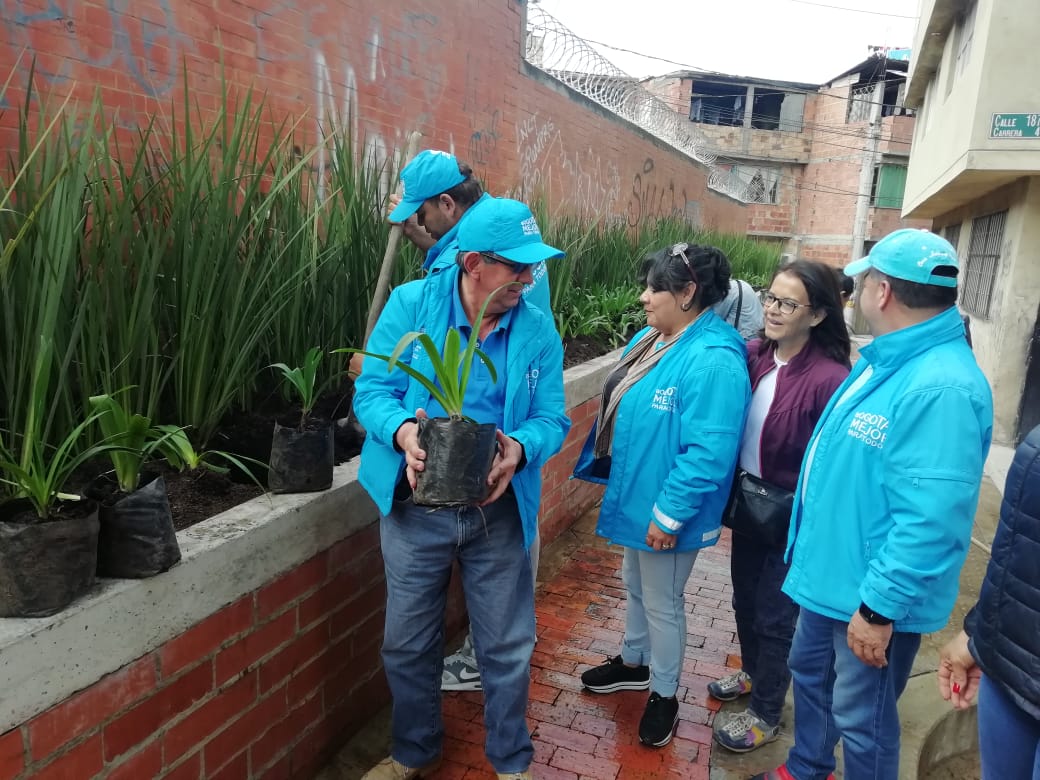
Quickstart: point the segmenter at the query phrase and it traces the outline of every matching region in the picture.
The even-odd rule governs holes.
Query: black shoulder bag
[[[785,548],[787,543],[788,528],[793,507],[794,492],[777,486],[738,468],[734,481],[729,501],[723,516],[723,524],[741,534],[767,546]]]

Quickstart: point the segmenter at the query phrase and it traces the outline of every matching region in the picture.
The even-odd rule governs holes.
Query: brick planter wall
[[[92,593],[52,619],[0,620],[0,780],[56,780],[172,778],[176,779],[309,778],[353,732],[390,701],[379,657],[384,616],[385,590],[376,511],[355,481],[356,463],[338,467],[333,489],[317,495],[262,497],[179,533],[184,560],[170,572],[142,581],[104,581]],[[567,372],[567,402],[574,424],[562,451],[546,465],[541,520],[543,543],[551,541],[597,500],[600,488],[567,478],[596,414],[602,375],[617,357],[613,354]],[[454,583],[447,623],[449,635],[462,629],[465,617],[460,587]]]

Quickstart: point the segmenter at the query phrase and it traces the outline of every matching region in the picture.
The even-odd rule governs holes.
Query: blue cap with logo
[[[438,196],[465,180],[465,176],[460,172],[457,157],[447,152],[436,150],[424,150],[415,156],[401,171],[402,193],[402,200],[387,218],[392,222],[403,222],[416,212],[425,200]]]
[[[459,250],[463,252],[484,252],[493,253],[513,262],[531,264],[564,256],[565,252],[544,243],[536,220],[528,206],[520,201],[504,198],[490,198],[472,210],[459,224],[458,241]]]
[[[855,276],[873,268],[888,276],[920,284],[948,287],[956,287],[959,264],[957,252],[949,242],[929,230],[908,228],[895,231],[877,242],[866,257],[851,263],[844,268],[845,276]],[[945,269],[945,273],[935,273],[940,269]]]

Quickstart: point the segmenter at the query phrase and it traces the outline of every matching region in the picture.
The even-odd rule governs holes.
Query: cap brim
[[[415,213],[426,199],[421,199],[416,201],[403,199],[393,211],[388,215],[388,221],[396,223],[403,222]]]
[[[495,253],[513,262],[528,264],[532,264],[551,259],[557,259],[566,255],[563,251],[543,243],[538,242],[507,250],[499,251]]]
[[[869,270],[871,267],[869,256],[862,258],[847,265],[844,269],[844,274],[849,277],[855,277]]]

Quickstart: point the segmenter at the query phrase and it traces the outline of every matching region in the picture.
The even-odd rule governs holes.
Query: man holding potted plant
[[[476,212],[477,208],[492,199],[484,190],[470,167],[447,152],[429,149],[419,153],[400,173],[404,197],[391,196],[392,209],[387,219],[392,223],[401,223],[404,236],[426,253],[423,269],[431,275],[455,266],[458,252],[458,233],[463,220]],[[468,631],[461,648],[445,658],[442,674],[442,691],[474,691],[482,688],[479,669],[473,648],[472,631]],[[524,287],[523,296],[527,302],[536,306],[551,318],[551,301],[547,270],[543,261],[531,266],[532,283]],[[535,580],[538,572],[540,540],[538,533],[529,549]],[[352,363],[352,369],[360,369],[360,354]]]
[[[533,572],[526,550],[534,539],[541,485],[540,468],[559,449],[570,426],[564,408],[561,344],[551,318],[522,298],[523,287],[532,282],[531,266],[564,254],[542,242],[536,221],[524,203],[492,198],[459,227],[457,266],[395,289],[368,342],[369,354],[394,352],[395,344],[420,332],[441,349],[448,364],[453,328],[465,339],[474,337],[482,359],[452,364],[453,374],[469,378],[460,410],[448,408],[451,395],[426,351],[416,346],[391,361],[404,370],[389,372],[370,355],[356,384],[355,411],[368,432],[362,453],[359,479],[381,511],[381,542],[387,578],[387,605],[383,660],[394,701],[392,755],[370,771],[364,780],[405,780],[424,776],[439,765],[443,734],[440,712],[440,659],[447,588],[453,562],[458,559],[485,693],[486,753],[500,778],[528,778],[533,749],[525,718],[534,632]],[[497,451],[487,480],[488,494],[479,506],[419,507],[410,493],[427,464],[425,451],[419,446],[419,417],[445,412],[496,425]]]

